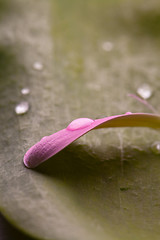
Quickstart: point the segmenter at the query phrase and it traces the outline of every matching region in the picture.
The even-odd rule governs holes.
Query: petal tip
[[[30,168],[27,156],[27,154],[25,154],[23,160],[23,164],[24,162],[25,167]]]

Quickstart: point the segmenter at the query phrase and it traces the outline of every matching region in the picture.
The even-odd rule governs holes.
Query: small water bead
[[[43,136],[45,137],[42,137],[40,141],[46,140],[48,136]]]
[[[17,106],[16,104],[15,111],[17,115],[21,115],[27,113],[29,109],[29,103],[25,101],[22,102],[20,102]]]
[[[113,43],[108,41],[106,43],[105,41],[102,45],[102,49],[109,52],[110,51],[113,49]]]
[[[28,95],[30,93],[30,89],[28,88],[25,88],[21,89],[21,94],[24,95]]]
[[[82,129],[89,126],[90,125],[94,122],[94,120],[87,118],[80,118],[78,119],[73,120],[69,125],[68,124],[67,130],[72,130],[72,131],[80,129]]]
[[[133,114],[132,113],[132,112],[126,112],[125,115]]]
[[[158,142],[154,142],[151,146],[151,150],[156,154],[160,154],[160,141],[156,141]]]
[[[152,91],[151,87],[147,84],[145,84],[141,85],[137,90],[137,94],[142,98],[145,99],[149,99],[152,95]]]
[[[35,70],[41,71],[43,68],[43,64],[42,63],[37,61],[38,62],[34,62],[33,67]]]

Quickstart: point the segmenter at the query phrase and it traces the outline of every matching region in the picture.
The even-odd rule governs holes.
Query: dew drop
[[[103,43],[102,44],[102,49],[109,52],[110,51],[113,49],[113,43],[111,42],[107,41]]]
[[[30,93],[30,89],[28,88],[22,88],[21,90],[21,94],[24,95],[28,95]]]
[[[43,69],[43,64],[40,62],[36,61],[35,63],[34,61],[33,67],[35,70],[40,71]]]
[[[133,114],[132,113],[132,112],[126,112],[125,115]]]
[[[80,118],[78,119],[73,120],[69,125],[68,124],[67,130],[72,130],[72,131],[80,129],[82,129],[89,126],[90,125],[94,122],[94,120],[87,118]]]
[[[20,102],[17,106],[16,104],[15,111],[17,115],[21,115],[27,113],[29,109],[29,103],[24,101],[22,102]]]
[[[152,91],[151,87],[147,84],[145,84],[141,85],[137,90],[137,94],[142,98],[145,99],[149,99],[152,95]]]
[[[160,141],[156,142],[154,142],[151,146],[151,150],[156,154],[160,154]]]
[[[41,141],[47,139],[48,136],[45,136],[41,138]]]

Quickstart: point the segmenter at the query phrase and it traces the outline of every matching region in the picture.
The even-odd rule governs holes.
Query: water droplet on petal
[[[22,102],[20,102],[17,106],[16,104],[15,111],[17,115],[21,115],[27,113],[29,109],[29,103],[24,101]]]
[[[149,99],[152,95],[152,89],[151,88],[148,84],[144,84],[137,89],[137,93],[141,98],[145,99]]]
[[[21,89],[22,96],[23,95],[28,95],[30,93],[30,89],[28,88],[25,88]]]
[[[89,126],[90,125],[94,122],[94,120],[87,118],[81,118],[73,120],[69,125],[68,124],[67,130],[75,130],[82,129]]]
[[[151,150],[156,154],[160,154],[160,141],[158,142],[154,142],[151,146]]]
[[[127,112],[124,114],[128,115],[133,113],[132,112]]]
[[[45,136],[41,138],[41,141],[47,139],[48,136]]]
[[[102,45],[102,49],[109,52],[110,51],[113,49],[113,43],[108,41],[106,43],[105,41]]]
[[[43,68],[43,64],[42,63],[37,61],[38,62],[34,62],[33,67],[35,70],[41,71]]]

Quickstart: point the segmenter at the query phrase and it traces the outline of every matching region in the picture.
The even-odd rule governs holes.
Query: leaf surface
[[[111,1],[95,0],[83,1],[61,0],[47,1],[39,0],[38,4],[33,0],[25,1],[15,0],[14,3],[4,4],[0,15],[1,19],[0,58],[1,67],[0,72],[0,104],[2,112],[0,120],[1,132],[0,167],[1,171],[0,190],[0,207],[2,212],[14,225],[33,236],[42,239],[85,240],[112,240],[159,239],[160,232],[159,228],[160,194],[159,188],[160,182],[160,155],[154,153],[151,149],[152,144],[159,141],[159,131],[147,128],[100,129],[87,134],[44,163],[34,170],[28,169],[23,165],[23,157],[28,148],[43,137],[64,128],[74,119],[84,117],[95,119],[124,113],[128,111],[137,112],[148,112],[147,107],[126,96],[130,93],[136,93],[138,87],[145,83],[152,87],[153,93],[149,101],[160,113],[159,103],[160,99],[159,66],[160,62],[159,49],[159,33],[156,28],[160,25],[159,1],[137,1],[123,0]],[[28,101],[31,109],[23,116],[15,115],[14,106],[22,100]],[[43,62],[43,68],[40,72],[34,69],[33,65],[35,61]],[[20,90],[24,87],[30,87],[30,95],[22,96]],[[106,42],[112,43],[109,51],[104,47]],[[53,28],[51,37],[51,24]]]

